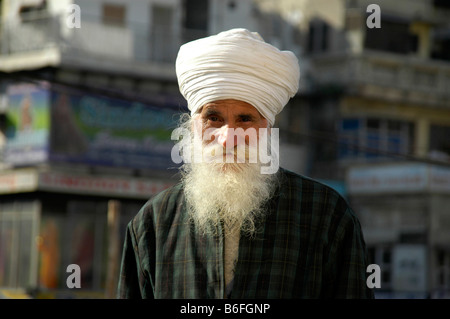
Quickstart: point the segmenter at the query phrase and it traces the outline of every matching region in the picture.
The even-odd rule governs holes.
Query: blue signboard
[[[7,87],[7,101],[8,105],[7,114],[7,121],[5,133],[6,141],[3,147],[2,152],[3,162],[14,166],[23,166],[41,163],[46,161],[48,156],[48,142],[50,121],[49,92],[47,83],[36,84],[24,83],[16,83]]]
[[[54,162],[68,162],[107,166],[155,169],[165,169],[177,166],[171,159],[171,150],[175,142],[171,140],[171,134],[176,125],[182,106],[175,105],[168,101],[161,100],[149,103],[137,102],[78,91],[60,90],[53,89],[51,93],[51,109],[50,160]]]

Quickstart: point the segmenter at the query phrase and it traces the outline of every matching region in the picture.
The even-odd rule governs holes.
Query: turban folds
[[[206,104],[217,100],[234,99],[246,102],[254,106],[273,126],[275,117],[298,91],[300,73],[298,61],[295,55],[289,51],[281,51],[263,40],[259,34],[241,28],[222,32],[218,34],[189,42],[181,46],[176,61],[176,72],[180,91],[188,103],[188,107],[192,114],[196,113]]]

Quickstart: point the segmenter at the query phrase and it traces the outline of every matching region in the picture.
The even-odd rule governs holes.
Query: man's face
[[[213,144],[223,149],[224,153],[230,155],[230,150],[233,150],[233,154],[236,155],[234,150],[236,146],[248,145],[255,146],[252,142],[258,143],[259,137],[259,128],[268,128],[268,121],[259,113],[257,109],[248,103],[239,100],[229,99],[211,102],[204,105],[195,121],[196,131],[199,133],[201,127],[201,135],[205,146]]]
[[[187,122],[194,130],[194,161],[188,163],[184,166],[183,177],[184,190],[188,204],[190,215],[193,219],[199,232],[216,234],[221,224],[225,225],[227,229],[234,226],[241,227],[241,231],[251,235],[256,231],[256,221],[265,214],[264,204],[272,195],[276,185],[276,175],[271,173],[267,174],[261,172],[263,162],[258,159],[252,162],[252,153],[261,146],[256,144],[264,144],[264,136],[268,127],[268,121],[251,105],[242,101],[228,99],[208,103],[196,114],[192,118],[193,122]],[[195,156],[202,151],[202,161],[196,161]],[[245,150],[245,158],[239,154],[241,145]],[[201,144],[202,149],[197,148],[197,143]]]

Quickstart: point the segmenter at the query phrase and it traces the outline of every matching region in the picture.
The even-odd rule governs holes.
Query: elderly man
[[[279,50],[268,44],[257,34],[244,29],[234,29],[185,44],[180,49],[176,63],[176,69],[180,91],[186,99],[191,112],[179,127],[191,133],[182,151],[184,162],[180,183],[151,198],[129,224],[124,245],[118,294],[118,298],[372,298],[374,293],[366,286],[366,268],[368,264],[364,240],[358,220],[343,198],[334,190],[318,182],[280,168],[263,173],[262,152],[268,151],[277,164],[276,139],[272,139],[275,117],[297,92],[300,73],[297,59],[292,52]],[[256,160],[250,160],[256,154]]]

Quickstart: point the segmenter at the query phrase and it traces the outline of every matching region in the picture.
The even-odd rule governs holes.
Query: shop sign
[[[444,167],[434,166],[423,164],[395,164],[391,165],[385,165],[365,167],[356,167],[350,168],[347,177],[348,192],[352,195],[364,194],[395,193],[434,192],[450,192],[450,169]]]
[[[23,169],[25,170],[7,171],[0,173],[0,194],[18,193],[19,192],[35,191],[38,186],[38,176],[35,170],[29,170]]]
[[[162,99],[144,103],[105,96],[87,92],[58,88],[54,88],[51,94],[51,118],[52,126],[50,138],[50,161],[76,163],[94,166],[124,167],[142,169],[165,169],[176,166],[171,159],[171,153],[174,143],[171,139],[171,134],[176,125],[177,117],[181,110],[173,106],[172,102]]]
[[[105,177],[81,176],[52,172],[44,172],[39,174],[39,189],[58,192],[85,194],[107,196],[130,197],[136,197],[146,199],[151,195],[158,193],[167,188],[173,185],[173,183],[163,181],[132,178],[119,178]]]
[[[46,83],[37,84],[22,83],[12,85],[8,86],[6,97],[7,100],[6,125],[5,133],[6,141],[1,151],[3,157],[2,162],[16,166],[21,166],[41,163],[46,161],[48,157],[48,141],[50,122],[49,97],[48,86]]]
[[[393,290],[399,292],[413,292],[422,293],[427,290],[427,276],[426,247],[423,245],[414,245],[402,244],[394,247],[393,252],[393,283],[392,281]]]

